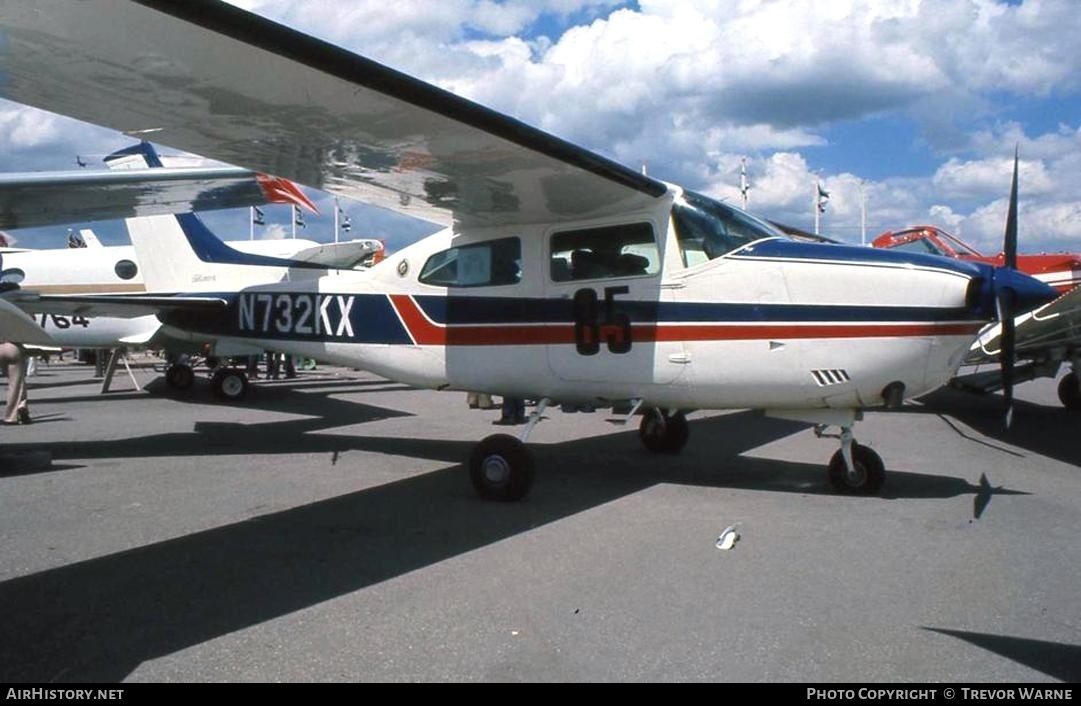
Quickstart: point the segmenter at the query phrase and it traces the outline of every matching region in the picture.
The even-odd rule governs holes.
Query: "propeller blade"
[[[1018,149],[1015,145],[1015,156],[1009,203],[1005,231],[1003,251],[1005,260],[1004,265],[1009,268],[1017,269],[1017,243],[1018,239],[1017,228],[1019,153]]]
[[[1001,325],[1000,365],[1005,412],[1005,425],[1008,430],[1012,424],[1014,368],[1016,360],[1015,334],[1016,294],[1012,288],[1003,285],[996,293],[996,304],[998,317]],[[1019,147],[1015,145],[1015,155],[1003,247],[1004,259],[1004,266],[1012,270],[1017,270],[1018,224],[1018,193]]]

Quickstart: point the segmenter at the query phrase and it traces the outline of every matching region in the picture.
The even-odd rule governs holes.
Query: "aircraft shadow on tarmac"
[[[947,388],[940,389],[921,398],[922,406],[904,406],[903,411],[915,413],[933,413],[958,420],[988,439],[995,440],[1076,466],[1081,466],[1081,446],[1076,442],[1077,427],[1081,417],[1058,406],[1048,406],[1016,400],[1011,428],[1005,429],[1001,396],[994,394],[978,395]],[[963,430],[953,427],[957,433],[979,443],[992,445],[978,439],[973,439]]]
[[[87,442],[52,449],[58,458],[102,458],[183,455],[326,453],[329,463],[350,463],[348,451],[371,451],[448,462],[445,468],[284,511],[1,582],[0,681],[117,681],[144,662],[315,605],[593,508],[664,482],[808,494],[830,492],[821,465],[751,458],[740,454],[807,428],[803,425],[744,412],[692,421],[692,442],[681,457],[652,456],[640,449],[635,430],[567,442],[533,445],[540,473],[532,496],[518,504],[485,503],[474,497],[461,464],[473,445],[471,441],[363,437],[359,434],[306,434],[328,423],[322,419],[305,419],[254,425],[202,424],[194,431],[127,440]],[[957,478],[894,472],[889,479],[890,498],[949,497],[979,492],[979,488]],[[317,409],[340,425],[403,413],[295,392],[294,409]],[[837,498],[842,502],[879,501],[866,498]]]
[[[1065,682],[1081,682],[1081,646],[1007,636],[937,628],[923,627],[924,630],[954,637],[992,652]]]

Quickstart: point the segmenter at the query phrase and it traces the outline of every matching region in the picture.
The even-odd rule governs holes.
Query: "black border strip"
[[[131,0],[139,4],[391,97],[444,116],[653,197],[660,197],[668,191],[662,182],[507,116],[344,49],[218,0]]]

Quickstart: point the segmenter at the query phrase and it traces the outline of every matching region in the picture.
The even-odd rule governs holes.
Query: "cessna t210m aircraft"
[[[469,462],[473,485],[486,498],[518,499],[530,490],[534,464],[523,442],[551,403],[626,406],[643,413],[640,436],[650,450],[677,452],[688,439],[685,410],[751,407],[818,425],[839,427],[840,448],[829,463],[829,479],[842,492],[875,492],[884,479],[884,462],[869,448],[854,442],[852,428],[862,409],[896,404],[947,382],[978,331],[997,311],[1034,307],[1056,295],[1045,285],[1008,269],[917,255],[793,241],[762,221],[712,199],[654,179],[401,73],[221,2],[0,1],[0,95],[130,133],[152,130],[155,141],[406,213],[450,222],[448,228],[395,254],[362,276],[339,276],[144,301],[175,335],[211,336],[364,368],[396,380],[436,389],[480,390],[540,400],[521,436],[494,435],[477,444]],[[139,311],[139,297],[41,297],[26,307],[71,312]],[[225,254],[220,249],[196,247],[199,259]]]

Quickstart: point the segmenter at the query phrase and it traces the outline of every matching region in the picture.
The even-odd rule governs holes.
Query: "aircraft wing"
[[[1017,355],[1019,359],[1038,357],[1039,352],[1058,347],[1076,347],[1081,345],[1081,286],[1042,307],[1017,318],[1015,326]],[[997,362],[1000,348],[1001,327],[997,324],[984,330],[973,346],[964,362],[968,365]]]
[[[131,318],[173,311],[199,312],[224,310],[228,303],[225,299],[212,296],[160,296],[138,295],[42,295],[27,291],[17,291],[4,294],[6,306],[13,305],[26,312],[37,314],[45,313],[59,315],[92,317],[99,316]]]
[[[231,164],[281,176],[312,187],[437,222],[499,225],[550,222],[645,208],[667,192],[667,185],[587,150],[365,58],[224,3],[210,0],[0,0],[0,96],[139,136]]]
[[[56,343],[42,328],[39,324],[18,308],[0,297],[0,341],[7,341],[38,346],[55,347]]]
[[[277,187],[285,180],[267,176],[236,167],[212,167],[208,168],[168,168],[16,173],[0,174],[0,227],[9,229],[70,223],[74,220],[91,221],[240,207],[285,202],[283,195],[292,192]]]

